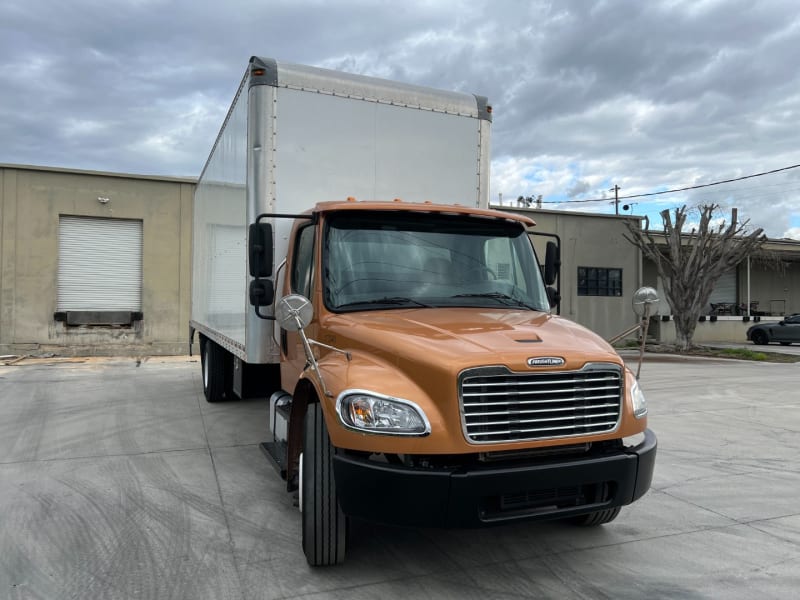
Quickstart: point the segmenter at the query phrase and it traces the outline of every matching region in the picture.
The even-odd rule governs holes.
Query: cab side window
[[[313,225],[308,225],[301,229],[298,233],[295,239],[294,257],[290,283],[292,292],[300,294],[310,298],[311,294],[311,288],[313,264],[314,248],[314,233],[315,229]]]

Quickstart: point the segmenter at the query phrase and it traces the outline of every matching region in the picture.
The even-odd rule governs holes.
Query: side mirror
[[[552,285],[557,279],[561,264],[559,248],[556,242],[548,241],[546,245],[546,249],[544,271],[545,284],[548,286]]]
[[[547,286],[546,289],[547,298],[551,308],[555,308],[559,305],[561,300],[561,296],[559,292],[554,288],[550,286]]]
[[[269,306],[274,302],[274,290],[272,286],[272,281],[268,279],[255,279],[250,282],[249,291],[249,300],[251,305],[256,307]]]
[[[271,223],[258,222],[249,225],[248,242],[248,259],[250,276],[257,278],[264,277],[270,277],[272,274],[273,260],[273,235]]]

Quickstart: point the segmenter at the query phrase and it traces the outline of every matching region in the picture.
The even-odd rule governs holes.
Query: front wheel
[[[760,345],[764,345],[768,343],[768,339],[766,333],[760,330],[752,332],[751,338],[754,344]]]
[[[347,529],[347,519],[339,505],[333,470],[333,461],[334,449],[330,441],[320,403],[313,403],[308,408],[304,425],[303,451],[301,457],[299,502],[302,513],[302,547],[310,566],[323,566],[341,564],[345,557]]]

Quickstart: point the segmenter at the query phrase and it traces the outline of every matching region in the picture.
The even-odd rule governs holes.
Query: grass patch
[[[685,354],[692,355],[722,358],[777,363],[795,363],[800,362],[800,355],[796,355],[774,352],[757,351],[744,348],[715,348],[704,346],[700,346],[691,350]]]
[[[692,356],[763,362],[782,363],[795,363],[800,362],[800,355],[796,355],[774,352],[768,352],[743,348],[720,348],[697,345],[685,351],[680,351],[673,345],[648,343],[645,347],[645,353],[671,354],[677,356]],[[616,348],[629,350],[638,349],[639,345],[634,342],[633,344],[627,343],[616,344]]]
[[[718,352],[718,356],[731,358],[735,359],[757,361],[767,361],[768,359],[767,353],[745,349],[736,348],[732,349],[709,349],[709,350]]]

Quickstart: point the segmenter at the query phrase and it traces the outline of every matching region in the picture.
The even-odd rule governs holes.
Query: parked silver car
[[[792,343],[800,343],[800,314],[793,314],[788,316],[783,320],[779,322],[760,323],[750,327],[747,331],[747,339],[752,341],[755,344],[767,344],[773,342],[778,342],[783,345],[788,345]]]

